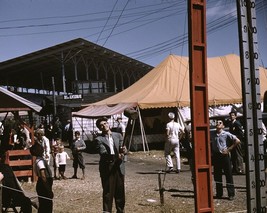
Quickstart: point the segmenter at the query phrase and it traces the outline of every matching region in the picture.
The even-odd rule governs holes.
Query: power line
[[[99,34],[98,38],[97,38],[96,42],[97,44],[102,33],[110,19],[112,14],[115,9],[116,6],[118,2],[118,0],[117,0],[112,9],[112,11],[111,11],[109,16],[107,20],[106,21],[106,22],[101,31]]]
[[[106,39],[102,46],[104,46],[105,45],[107,41],[110,37],[117,25],[123,13],[129,2],[129,0],[127,0],[127,1],[122,11],[121,12],[121,13],[117,20],[110,33]]]

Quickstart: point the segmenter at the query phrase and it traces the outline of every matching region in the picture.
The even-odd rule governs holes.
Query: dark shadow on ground
[[[180,194],[173,194],[170,196],[175,197],[191,198],[194,198],[194,195],[190,195]]]
[[[179,197],[190,198],[194,198],[194,191],[190,190],[186,190],[172,189],[164,189],[164,193],[178,193],[176,194],[171,194],[172,197]],[[155,190],[158,191],[160,190]]]
[[[136,174],[146,175],[153,174],[158,174],[160,172],[155,172],[157,171],[153,172],[136,172]]]
[[[170,189],[166,190],[165,188],[165,191],[170,192],[176,192],[189,193],[193,193],[194,195],[194,191],[190,190],[184,190],[174,189]]]
[[[87,165],[98,165],[100,163],[84,163]]]

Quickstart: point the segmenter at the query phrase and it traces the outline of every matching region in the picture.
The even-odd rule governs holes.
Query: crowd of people
[[[32,156],[36,157],[34,164],[34,169],[38,178],[36,186],[36,190],[39,197],[39,208],[38,212],[53,212],[53,192],[52,188],[54,180],[63,180],[68,178],[65,175],[67,160],[73,160],[73,174],[72,179],[78,179],[78,168],[80,168],[82,173],[80,180],[85,180],[85,165],[82,152],[86,149],[86,145],[79,131],[74,131],[70,119],[63,128],[60,121],[57,117],[54,123],[46,126],[42,124],[34,133],[34,144],[32,144],[30,132],[26,124],[22,122],[17,125],[19,129],[9,128],[10,132],[6,149],[29,149]],[[100,156],[99,169],[103,192],[103,212],[111,212],[114,199],[117,212],[124,212],[125,200],[125,188],[124,184],[125,168],[125,157],[127,150],[124,144],[125,130],[125,126],[122,122],[121,117],[118,117],[116,127],[111,128],[106,117],[102,117],[96,120],[96,125],[101,133],[95,135],[96,149]],[[244,174],[244,167],[242,146],[244,145],[244,131],[241,124],[237,119],[237,115],[234,110],[229,113],[228,131],[224,130],[224,120],[217,120],[216,125],[216,134],[211,137],[211,150],[215,184],[216,184],[216,198],[222,198],[223,192],[222,176],[225,175],[226,179],[226,187],[229,200],[233,200],[235,196],[233,174]],[[171,112],[168,115],[169,120],[166,124],[166,138],[164,150],[164,154],[166,161],[166,173],[173,172],[180,173],[181,169],[180,152],[180,145],[182,139],[186,141],[187,156],[193,179],[193,146],[191,126],[182,127],[179,123],[175,121],[175,113]],[[71,151],[71,158],[64,149],[63,141],[67,142]],[[171,153],[174,153],[175,163],[172,162]],[[53,162],[53,173],[50,168],[50,162]],[[1,122],[4,127],[1,133],[5,133],[5,125]],[[4,141],[4,134],[1,134],[1,141]],[[0,173],[1,178],[3,173]]]
[[[54,122],[48,125],[42,124],[33,132],[34,142],[32,144],[32,133],[25,122],[18,122],[9,120],[1,122],[1,129],[3,130],[1,136],[1,150],[3,155],[8,150],[24,150],[29,149],[31,156],[35,156],[35,160],[33,164],[33,169],[37,176],[36,191],[38,195],[38,200],[39,206],[38,213],[47,212],[45,213],[53,212],[53,180],[64,180],[68,178],[65,175],[67,160],[73,160],[73,165],[74,173],[71,179],[78,179],[78,167],[82,172],[81,180],[85,180],[85,165],[82,152],[86,149],[86,145],[79,131],[74,131],[70,120],[68,120],[64,128],[57,117]],[[124,164],[124,156],[127,152],[126,148],[123,144],[123,138],[125,134],[125,126],[122,122],[120,117],[117,118],[116,132],[112,132],[107,121],[109,120],[105,117],[97,120],[96,125],[102,133],[97,135],[95,139],[97,143],[96,148],[100,156],[99,170],[103,189],[103,210],[107,212],[111,212],[113,199],[115,199],[115,203],[117,212],[124,212],[125,200],[124,173],[125,173]],[[31,209],[30,202],[21,204],[22,212],[31,212],[26,209]],[[71,158],[64,148],[63,141],[67,143],[71,151]],[[0,172],[0,179],[7,179],[8,175],[2,169]],[[2,165],[9,166],[4,163],[4,159],[2,156]],[[51,170],[50,162],[53,162],[53,171]],[[11,167],[9,167],[13,176],[15,177]],[[23,199],[29,201],[24,195]],[[3,137],[8,133],[9,137]]]
[[[222,176],[225,175],[226,181],[226,187],[229,200],[233,200],[235,196],[235,191],[234,187],[233,174],[240,175],[245,175],[244,166],[244,155],[245,139],[243,126],[237,118],[237,111],[233,110],[229,112],[229,118],[225,120],[219,119],[216,122],[216,132],[210,136],[211,144],[211,150],[213,170],[213,174],[216,187],[216,193],[215,197],[219,199],[223,197],[223,185]],[[177,170],[180,168],[179,155],[177,151],[181,141],[178,139],[183,138],[187,152],[188,163],[189,163],[192,174],[192,180],[194,171],[193,164],[193,157],[194,157],[191,125],[186,125],[184,130],[179,127],[178,123],[174,121],[174,116],[173,112],[168,114],[170,121],[166,126],[166,131],[167,139],[165,144],[166,170],[168,172],[172,171],[172,163],[169,156],[170,151],[173,152],[176,160]],[[266,127],[262,121],[262,130],[263,144],[266,144]],[[224,129],[227,125],[228,130]],[[183,133],[183,137],[179,136]]]
[[[0,126],[1,164],[0,168],[1,170],[1,175],[5,187],[8,187],[12,181],[13,186],[16,186],[15,178],[11,179],[9,177],[15,177],[12,168],[6,164],[6,151],[11,150],[29,150],[31,155],[32,156],[18,156],[18,159],[23,160],[30,157],[35,156],[35,161],[33,165],[33,168],[38,178],[36,186],[36,189],[38,196],[39,205],[38,212],[52,212],[53,206],[53,194],[52,187],[54,179],[66,179],[64,174],[66,167],[66,161],[70,158],[64,150],[64,146],[62,142],[62,138],[64,135],[66,139],[70,140],[70,136],[65,136],[72,134],[72,125],[68,121],[68,128],[64,132],[61,122],[57,116],[55,120],[48,125],[45,122],[40,124],[37,128],[30,128],[26,122],[20,119],[11,118],[7,118],[1,122]],[[3,197],[4,200],[10,200],[12,196],[13,203],[19,197],[27,201],[29,199],[23,197],[21,193],[10,193],[8,198],[6,192]],[[30,212],[29,202],[20,203],[16,201],[22,208],[22,212]],[[54,175],[51,170],[50,167],[51,158],[53,159]],[[77,152],[73,147],[72,151],[74,156]],[[68,144],[72,145],[73,140],[71,139]],[[4,180],[9,179],[9,182]],[[8,170],[5,168],[11,168]]]

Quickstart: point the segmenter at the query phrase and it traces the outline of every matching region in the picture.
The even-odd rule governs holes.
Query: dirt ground
[[[125,212],[130,213],[147,213],[151,212],[156,213],[185,213],[194,212],[194,194],[189,167],[186,163],[186,159],[182,158],[182,171],[178,174],[175,173],[171,174],[161,175],[162,185],[164,188],[164,204],[161,204],[159,190],[159,172],[165,169],[165,160],[163,156],[163,151],[158,151],[142,152],[137,152],[129,153],[126,165],[126,203]],[[86,165],[86,180],[77,179],[55,180],[53,185],[54,197],[54,213],[97,213],[102,211],[102,191],[98,168],[99,155],[84,153],[84,157]],[[226,197],[227,193],[225,188],[225,198],[219,200],[215,199],[213,200],[215,212],[221,213],[224,212],[245,212],[246,208],[246,199],[245,176],[234,176],[236,188],[236,199],[230,202]],[[35,183],[24,182],[21,187],[28,191],[35,191]],[[69,159],[65,176],[70,177],[73,175],[72,161]],[[81,170],[79,169],[78,174],[81,178]],[[66,148],[66,152],[70,153],[70,149]],[[113,206],[115,212],[115,207]]]

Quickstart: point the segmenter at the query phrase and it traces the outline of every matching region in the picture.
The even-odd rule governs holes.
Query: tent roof
[[[101,101],[91,104],[86,108],[82,110],[83,114],[89,117],[93,116],[97,106],[102,106],[121,104],[129,104],[137,106],[137,105],[142,109],[170,107],[177,107],[190,106],[190,93],[188,57],[170,55],[147,74],[131,86],[117,94]],[[242,103],[242,90],[240,68],[240,60],[239,56],[232,54],[224,56],[211,58],[207,58],[208,78],[208,93],[209,105],[217,105]],[[262,97],[267,88],[267,82],[266,69],[260,67],[261,91]],[[73,115],[75,116],[79,116],[79,111]]]
[[[32,110],[39,113],[42,108],[34,103],[30,101],[23,98],[24,97],[19,96],[8,90],[1,87],[0,88],[0,112],[20,111],[30,111]]]

